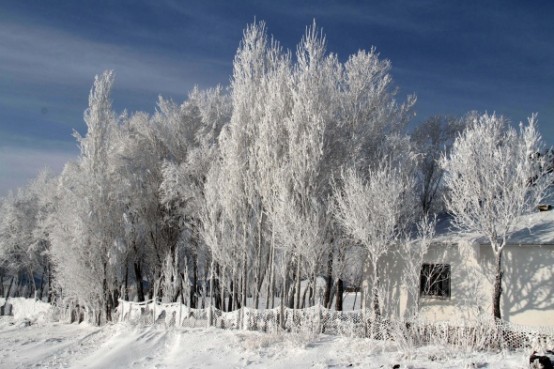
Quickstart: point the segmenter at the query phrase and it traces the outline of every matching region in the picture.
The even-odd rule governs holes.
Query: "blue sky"
[[[153,111],[158,94],[181,102],[193,86],[208,87],[229,82],[233,58],[246,24],[256,19],[266,21],[270,33],[287,48],[294,49],[305,29],[314,18],[327,35],[328,49],[344,59],[358,50],[375,46],[382,57],[391,60],[393,76],[401,97],[414,92],[418,98],[415,122],[419,122],[434,114],[461,115],[470,110],[486,111],[504,115],[517,123],[534,112],[539,112],[539,127],[548,146],[554,143],[554,0],[520,1],[398,1],[205,1],[199,2],[170,0],[148,1],[45,1],[39,0],[15,1],[0,0],[0,196],[30,180],[45,166],[59,173],[65,161],[75,159],[78,151],[71,131],[85,132],[83,114],[94,75],[106,69],[115,69],[116,79],[112,97],[115,109]]]

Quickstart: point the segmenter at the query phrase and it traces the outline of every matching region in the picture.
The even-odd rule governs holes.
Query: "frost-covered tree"
[[[61,200],[55,204],[54,212],[50,215],[50,222],[54,225],[50,236],[53,266],[56,277],[57,288],[63,291],[61,297],[71,299],[76,303],[95,311],[102,311],[103,294],[102,287],[102,274],[101,257],[92,244],[89,235],[93,232],[86,222],[89,212],[82,200],[87,196],[85,180],[79,165],[75,162],[71,162],[66,164],[60,178],[57,197]]]
[[[329,191],[329,178],[324,176],[328,174],[324,155],[334,148],[327,145],[326,138],[327,130],[337,123],[337,113],[339,106],[339,83],[341,75],[341,67],[335,54],[326,54],[326,39],[314,23],[307,31],[297,47],[296,56],[297,61],[291,74],[291,109],[289,117],[284,120],[286,132],[286,150],[281,167],[281,182],[277,188],[282,192],[279,196],[283,211],[281,219],[288,217],[288,221],[283,222],[279,233],[288,240],[296,266],[295,279],[295,308],[301,307],[300,282],[304,276],[314,283],[316,271],[331,244],[326,238],[328,219],[326,197]],[[294,219],[295,226],[289,223]]]
[[[19,280],[17,284],[27,289],[27,296],[35,296],[40,299],[43,294],[46,283],[51,284],[50,263],[50,256],[49,227],[46,220],[52,208],[54,179],[48,171],[42,171],[30,184],[10,194],[0,202],[0,264],[3,272],[1,278],[1,284],[5,275]],[[15,293],[23,293],[19,288]]]
[[[75,134],[80,146],[81,152],[77,162],[66,165],[61,177],[59,197],[60,201],[54,215],[55,226],[53,230],[52,254],[55,264],[57,279],[66,296],[71,296],[89,308],[96,322],[100,323],[104,319],[111,320],[111,310],[114,303],[112,294],[117,276],[114,271],[119,264],[118,253],[121,243],[118,232],[121,220],[121,212],[118,208],[113,174],[110,169],[111,138],[118,119],[111,108],[110,93],[114,77],[110,70],[96,77],[89,96],[89,108],[85,111],[84,118],[88,130],[85,137]]]
[[[261,97],[263,102],[261,119],[258,124],[258,131],[257,138],[254,143],[254,153],[257,164],[257,179],[255,183],[261,200],[260,215],[258,225],[257,241],[258,245],[256,273],[254,278],[257,289],[254,306],[258,306],[262,283],[265,281],[267,288],[266,306],[274,307],[277,269],[291,257],[284,248],[276,248],[277,236],[277,211],[275,199],[280,185],[284,179],[280,169],[286,165],[284,157],[287,149],[287,139],[285,125],[285,120],[289,117],[292,104],[291,89],[291,66],[290,53],[283,52],[278,45],[274,45],[269,51],[269,58],[271,62],[271,68],[261,81],[263,93]]]
[[[468,120],[450,118],[442,116],[433,116],[416,127],[410,137],[415,152],[417,156],[416,185],[417,192],[421,209],[424,214],[429,214],[435,211],[441,211],[443,207],[440,203],[443,199],[442,192],[443,187],[442,180],[444,171],[440,164],[440,160],[444,153],[448,153],[456,137],[464,128],[464,121]]]
[[[341,139],[337,142],[343,150],[337,151],[351,160],[344,160],[343,156],[341,165],[347,164],[363,171],[369,166],[378,167],[386,155],[390,161],[397,162],[410,151],[406,141],[405,132],[408,123],[413,115],[412,110],[416,100],[415,94],[408,96],[405,102],[399,103],[395,98],[397,90],[394,86],[391,74],[391,61],[381,58],[373,47],[369,52],[362,50],[351,56],[344,65],[344,73],[341,83],[343,90],[341,100],[340,121],[336,137]]]
[[[220,198],[220,193],[224,193],[219,176],[221,172],[217,161],[206,174],[206,181],[203,189],[204,199],[199,214],[201,226],[200,229],[200,235],[204,243],[210,252],[212,263],[217,264],[211,266],[210,291],[212,300],[210,302],[211,306],[215,303],[216,308],[225,311],[226,306],[224,306],[225,296],[225,290],[223,286],[225,283],[226,272],[232,268],[232,263],[234,251],[231,236],[227,219],[223,214],[223,210]],[[217,285],[214,284],[217,278]]]
[[[44,170],[29,184],[29,189],[36,204],[36,212],[34,213],[33,244],[32,248],[36,256],[34,257],[36,264],[43,270],[35,269],[40,274],[37,298],[42,298],[47,282],[48,288],[47,301],[51,302],[53,295],[53,276],[51,262],[51,249],[50,234],[53,226],[49,220],[50,216],[54,210],[54,206],[58,200],[56,197],[58,178],[53,176],[48,170]]]
[[[449,155],[443,156],[442,165],[446,172],[445,183],[449,191],[446,201],[447,210],[453,215],[453,223],[461,232],[477,232],[486,237],[495,256],[494,286],[492,300],[493,318],[501,319],[500,305],[502,292],[502,255],[509,238],[513,232],[519,217],[534,210],[543,197],[550,182],[549,176],[544,175],[535,156],[541,151],[541,138],[536,126],[536,115],[531,116],[526,125],[520,124],[519,132],[515,129],[501,116],[485,114],[480,116],[474,116],[468,127],[456,140]]]
[[[388,162],[383,162],[377,169],[370,168],[367,177],[358,173],[352,169],[345,171],[341,179],[342,186],[335,189],[334,197],[336,202],[336,210],[335,215],[338,221],[350,238],[363,248],[366,254],[364,273],[362,309],[366,311],[367,302],[371,301],[374,317],[381,316],[382,303],[380,293],[380,279],[385,276],[380,276],[381,262],[384,256],[392,252],[406,236],[406,227],[410,225],[413,212],[413,180],[404,174],[402,168],[393,168]],[[369,290],[371,285],[371,295]]]
[[[409,307],[407,311],[410,318],[415,318],[419,315],[420,299],[421,293],[420,289],[422,265],[435,235],[436,218],[432,218],[428,215],[423,215],[416,224],[417,231],[414,238],[402,243],[397,251],[404,263],[401,277],[403,286],[405,286],[410,300],[408,301]]]
[[[402,166],[406,172],[413,172],[413,162],[411,158],[411,146],[405,133],[407,125],[412,115],[412,109],[416,100],[415,96],[410,96],[403,102],[396,102],[396,90],[390,73],[391,65],[390,61],[380,58],[374,47],[370,51],[361,50],[350,56],[341,69],[340,82],[339,108],[336,113],[338,118],[337,124],[326,127],[325,149],[324,153],[325,157],[322,161],[328,169],[320,171],[323,176],[339,179],[343,168],[353,168],[367,176],[367,168],[380,166],[385,157],[394,166]],[[341,241],[341,227],[334,226],[334,247],[337,257],[335,269],[337,277],[337,301],[340,302],[339,290],[342,283],[340,272],[348,255],[351,243]]]
[[[163,180],[160,185],[160,200],[163,205],[179,216],[180,222],[177,226],[182,232],[182,240],[185,247],[182,251],[184,257],[190,260],[190,269],[192,273],[192,285],[189,292],[189,299],[191,307],[196,307],[197,296],[199,289],[199,260],[209,258],[205,245],[201,244],[201,212],[204,201],[204,188],[208,171],[217,157],[217,138],[223,125],[228,122],[230,115],[229,97],[225,93],[221,87],[205,91],[193,90],[186,102],[179,107],[181,114],[180,120],[176,122],[170,137],[176,137],[180,140],[170,148],[168,158],[163,163],[161,172]],[[209,267],[204,264],[205,270]]]
[[[268,117],[276,107],[275,101],[265,106],[265,99],[269,100],[270,93],[279,94],[280,90],[268,91],[268,81],[281,64],[280,47],[269,39],[263,22],[249,25],[245,31],[243,38],[234,59],[230,92],[231,96],[232,112],[229,124],[224,128],[219,138],[219,165],[222,176],[218,177],[224,181],[225,193],[220,197],[221,214],[233,241],[237,254],[234,259],[234,264],[229,271],[233,289],[232,296],[237,291],[240,295],[240,304],[245,305],[247,295],[251,290],[255,298],[255,303],[259,304],[259,294],[262,286],[263,272],[269,252],[268,243],[265,237],[265,230],[267,226],[267,210],[263,196],[268,193],[268,182],[259,178],[268,173],[268,163],[274,163],[277,158],[270,156],[274,152],[272,147],[268,148],[267,135],[273,127],[267,125],[274,122],[274,117]],[[280,145],[279,141],[271,144]],[[234,297],[233,304],[237,302]]]
[[[0,212],[2,215],[0,219],[0,264],[6,272],[6,274],[22,282],[26,280],[22,285],[28,287],[29,298],[36,291],[35,278],[35,272],[39,271],[40,262],[42,258],[35,248],[37,245],[33,237],[33,234],[36,223],[37,204],[28,188],[20,188],[15,194],[11,193],[4,199]]]
[[[327,273],[327,305],[332,284],[333,257],[345,260],[345,246],[334,252],[343,234],[330,215],[331,178],[338,176],[343,165],[365,168],[371,163],[378,163],[385,155],[396,165],[406,164],[410,155],[409,145],[404,132],[415,98],[411,97],[403,104],[397,103],[390,73],[390,62],[380,59],[375,51],[357,53],[342,64],[336,55],[327,53],[325,39],[315,24],[308,28],[297,48],[295,60],[274,41],[267,38],[264,23],[255,23],[247,28],[235,58],[231,92],[232,116],[219,138],[218,175],[210,176],[205,185],[213,190],[223,187],[225,191],[217,201],[210,202],[218,211],[205,211],[216,218],[205,224],[218,225],[229,235],[220,234],[236,252],[230,272],[235,291],[238,287],[244,304],[245,294],[252,293],[257,307],[262,284],[266,284],[269,295],[273,296],[277,269],[282,278],[281,292],[285,291],[291,306],[300,306],[300,283],[303,278],[313,279],[316,274]],[[303,230],[298,224],[310,225],[310,233]]]
[[[125,298],[129,298],[129,274],[134,274],[136,299],[143,302],[146,293],[143,282],[146,278],[153,285],[153,270],[161,267],[163,256],[157,256],[155,247],[157,238],[154,232],[164,220],[157,214],[160,207],[158,189],[161,179],[160,167],[161,163],[160,152],[166,151],[156,138],[154,129],[147,114],[143,113],[135,113],[131,117],[125,118],[112,137],[114,150],[110,156],[110,163],[114,175],[114,179],[118,184],[114,190],[121,215],[122,225],[120,232],[123,248],[120,253],[123,285],[122,293]]]
[[[115,116],[109,98],[114,75],[108,71],[95,79],[85,117],[88,131],[84,138],[77,135],[81,150],[78,160],[67,164],[59,180],[55,197],[43,208],[52,210],[35,232],[50,241],[58,284],[64,295],[89,308],[97,320],[108,318],[120,290],[126,298],[132,298],[133,288],[139,301],[149,293],[170,302],[188,294],[190,307],[196,306],[201,287],[211,283],[211,296],[220,308],[228,297],[227,309],[242,307],[250,296],[258,308],[263,291],[267,291],[266,306],[273,306],[279,288],[284,301],[295,307],[316,303],[315,282],[318,276],[327,275],[326,306],[331,302],[332,277],[336,277],[337,305],[342,309],[342,274],[349,249],[346,230],[331,216],[334,205],[332,179],[339,179],[343,166],[363,171],[363,180],[370,178],[365,168],[379,166],[385,156],[391,167],[402,167],[409,173],[410,146],[404,131],[415,99],[411,97],[404,103],[397,103],[390,73],[390,61],[380,60],[375,50],[358,52],[343,63],[335,54],[327,53],[324,35],[314,25],[309,26],[294,55],[268,37],[263,23],[248,25],[234,60],[230,89],[193,90],[182,105],[160,97],[155,113],[151,115],[140,112]],[[307,279],[310,294],[301,295],[301,282]],[[134,273],[135,289],[128,281]]]

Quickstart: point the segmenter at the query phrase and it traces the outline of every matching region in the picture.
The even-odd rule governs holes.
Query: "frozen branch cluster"
[[[325,37],[315,24],[309,26],[293,54],[268,35],[263,21],[248,25],[234,59],[231,86],[205,90],[193,89],[181,105],[160,96],[155,113],[115,113],[109,99],[115,75],[109,70],[95,78],[84,119],[88,128],[85,137],[75,134],[81,151],[78,159],[68,163],[59,177],[42,174],[31,185],[0,200],[0,289],[9,278],[11,293],[44,296],[84,307],[97,324],[110,319],[119,299],[142,301],[146,299],[186,303],[191,309],[210,306],[226,312],[242,307],[279,309],[282,323],[286,309],[321,305],[341,311],[344,285],[363,289],[363,300],[376,318],[389,314],[387,271],[382,262],[387,255],[403,259],[410,275],[403,279],[416,301],[420,265],[434,235],[434,213],[449,210],[462,230],[483,232],[500,255],[515,217],[529,211],[543,192],[543,177],[535,154],[541,150],[534,116],[518,135],[500,116],[470,114],[460,119],[433,117],[409,135],[407,126],[413,116],[415,95],[398,102],[388,60],[381,59],[375,49],[360,51],[343,61],[327,51]]]
[[[552,179],[546,172],[545,166],[540,157],[541,149],[541,138],[536,126],[536,115],[530,117],[527,125],[521,124],[519,132],[512,128],[504,118],[493,115],[485,114],[481,116],[474,116],[468,128],[456,140],[449,155],[443,156],[442,163],[447,173],[445,183],[449,191],[446,201],[446,206],[454,216],[454,224],[460,230],[466,232],[476,232],[486,237],[491,246],[496,259],[495,279],[492,305],[494,318],[501,319],[500,300],[502,288],[502,253],[510,235],[513,233],[517,218],[534,210],[543,199]]]

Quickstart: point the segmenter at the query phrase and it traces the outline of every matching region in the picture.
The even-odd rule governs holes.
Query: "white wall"
[[[554,245],[547,245],[543,246],[510,246],[505,250],[504,259],[504,267],[503,292],[501,300],[503,319],[518,324],[544,326],[554,326]],[[487,259],[492,258],[492,251],[488,250]]]
[[[452,321],[471,320],[480,315],[486,317],[492,316],[492,289],[494,277],[494,258],[490,245],[434,245],[423,262],[428,263],[445,263],[451,265],[451,297],[447,299],[420,297],[420,317],[431,320],[448,320]],[[503,291],[501,302],[502,319],[518,324],[536,326],[554,326],[554,244],[543,246],[507,246],[503,255],[504,268]],[[395,259],[393,268],[389,268],[389,284],[391,288],[389,295],[389,302],[395,302],[398,308],[390,310],[396,315],[407,317],[411,302],[407,291],[400,283],[403,267]]]

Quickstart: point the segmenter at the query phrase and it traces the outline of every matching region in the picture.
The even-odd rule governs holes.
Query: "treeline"
[[[379,58],[375,50],[357,52],[345,61],[326,51],[325,38],[313,24],[302,38],[294,55],[268,36],[263,22],[248,25],[234,59],[231,86],[204,90],[194,89],[181,105],[160,97],[155,114],[114,112],[109,99],[114,77],[110,70],[95,78],[84,117],[88,129],[85,137],[75,134],[81,154],[56,177],[43,172],[32,184],[0,200],[0,285],[4,294],[17,293],[47,299],[61,298],[92,310],[98,322],[109,319],[119,297],[141,301],[152,296],[167,301],[181,301],[193,308],[213,303],[218,309],[233,310],[245,305],[275,307],[277,297],[286,306],[299,308],[320,302],[329,308],[335,295],[336,309],[341,310],[344,286],[360,287],[365,280],[367,300],[377,315],[385,310],[378,266],[385,254],[394,253],[414,265],[416,276],[405,282],[415,290],[419,285],[418,259],[426,252],[433,229],[434,214],[444,211],[441,158],[452,146],[458,134],[481,117],[473,113],[461,118],[432,117],[409,134],[407,126],[413,116],[414,95],[399,103],[390,73],[390,62]],[[321,296],[316,294],[316,278],[324,277],[326,286]]]

